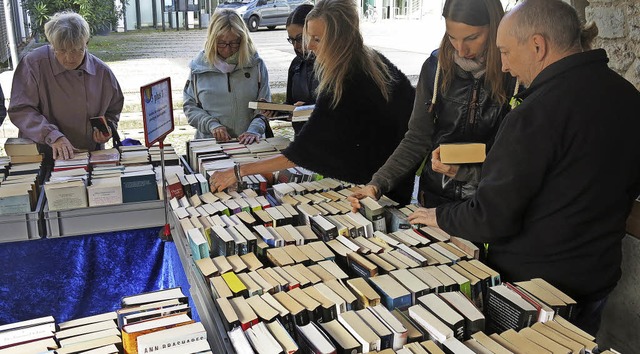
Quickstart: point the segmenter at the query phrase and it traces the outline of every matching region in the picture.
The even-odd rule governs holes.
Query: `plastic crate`
[[[144,228],[161,226],[165,225],[164,200],[150,201],[101,206],[55,211],[49,211],[46,203],[43,214],[47,237],[59,237],[91,234]]]
[[[39,219],[39,217],[43,209],[44,199],[44,190],[42,187],[41,189],[35,211],[22,214],[12,214],[0,215],[0,242],[8,242],[21,241],[41,238],[42,234]]]

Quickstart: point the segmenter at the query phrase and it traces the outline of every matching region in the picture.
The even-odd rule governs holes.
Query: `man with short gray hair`
[[[640,94],[636,88],[607,66],[608,58],[603,49],[590,50],[589,41],[596,35],[595,26],[583,30],[573,7],[560,0],[524,0],[504,17],[498,29],[497,44],[501,52],[503,70],[518,78],[528,88],[516,96],[521,103],[506,116],[483,166],[482,177],[476,194],[470,200],[442,205],[436,209],[420,209],[409,218],[412,222],[441,227],[446,232],[472,241],[489,243],[487,261],[508,281],[519,281],[542,277],[578,301],[574,323],[594,336],[598,331],[603,307],[621,275],[621,242],[625,234],[625,223],[633,202],[640,193],[640,120],[636,109],[640,106]]]

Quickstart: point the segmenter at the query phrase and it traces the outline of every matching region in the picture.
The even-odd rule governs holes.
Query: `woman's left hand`
[[[219,192],[224,190],[228,187],[232,185],[237,182],[233,168],[223,170],[215,171],[211,176],[209,180],[210,188],[211,192]]]
[[[260,136],[256,134],[255,134],[247,132],[241,134],[238,138],[239,142],[242,144],[248,145],[260,141]]]
[[[110,138],[111,140],[112,134],[111,127],[107,126],[108,131],[108,135],[104,135],[101,131],[96,128],[93,128],[93,139],[96,143],[101,144],[108,142]]]
[[[441,162],[440,155],[440,146],[432,152],[432,159],[431,159],[433,171],[439,173],[443,174],[451,178],[454,178],[458,171],[460,165],[452,164],[445,164]]]

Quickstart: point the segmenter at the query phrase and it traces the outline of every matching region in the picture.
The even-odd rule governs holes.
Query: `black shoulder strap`
[[[113,146],[114,148],[118,148],[123,145],[122,144],[119,134],[117,130],[113,121],[109,120],[107,120],[107,124],[108,124],[110,128],[112,133]]]

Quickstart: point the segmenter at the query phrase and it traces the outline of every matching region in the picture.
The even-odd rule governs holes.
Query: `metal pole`
[[[11,59],[12,67],[14,70],[18,63],[18,59],[17,48],[15,41],[12,16],[11,5],[9,0],[4,0],[4,10],[7,33],[9,40],[9,44]]]

